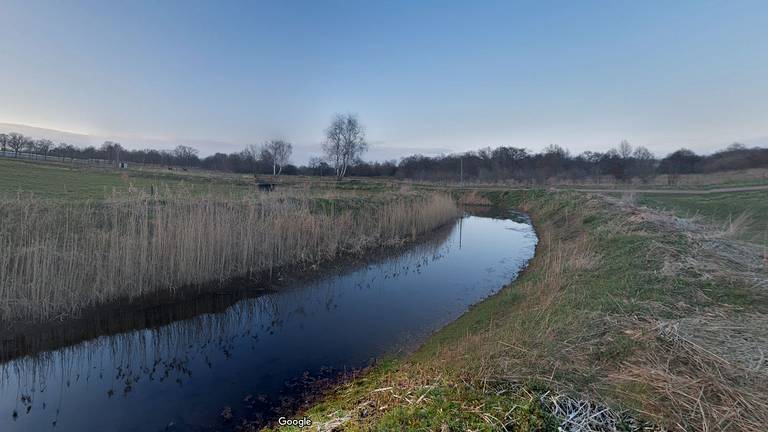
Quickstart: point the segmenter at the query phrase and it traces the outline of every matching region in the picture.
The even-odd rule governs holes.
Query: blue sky
[[[334,112],[357,112],[367,127],[372,159],[390,158],[415,152],[436,153],[503,145],[523,146],[536,151],[554,142],[576,153],[587,149],[605,150],[624,139],[662,155],[683,145],[705,153],[735,140],[768,143],[768,1],[433,1],[284,1],[264,2],[130,1],[0,1],[0,121],[120,139],[127,147],[168,146],[189,140],[205,154],[233,150],[277,136],[294,142],[299,163],[318,152],[323,131]]]

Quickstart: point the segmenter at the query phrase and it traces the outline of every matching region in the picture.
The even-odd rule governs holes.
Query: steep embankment
[[[768,279],[763,248],[730,240],[727,232],[719,232],[664,213],[580,193],[511,192],[487,195],[495,204],[524,210],[533,217],[540,239],[536,255],[522,277],[436,334],[411,358],[383,363],[366,375],[342,387],[306,413],[321,430],[556,430],[559,425],[568,430],[637,430],[642,427],[679,430],[762,430],[768,419],[768,366],[763,351],[768,344]]]

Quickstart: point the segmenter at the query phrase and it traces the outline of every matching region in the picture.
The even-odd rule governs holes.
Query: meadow
[[[254,178],[199,170],[183,171],[179,169],[169,170],[159,167],[135,168],[120,170],[110,167],[54,162],[46,162],[0,158],[0,197],[8,198],[23,195],[32,195],[38,198],[72,201],[97,200],[104,199],[116,192],[123,192],[131,188],[149,192],[153,188],[173,188],[180,186],[198,193],[248,191],[252,186]]]

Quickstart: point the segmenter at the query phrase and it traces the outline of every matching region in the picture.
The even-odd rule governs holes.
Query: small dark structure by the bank
[[[269,192],[274,190],[277,184],[273,183],[265,183],[259,182],[257,184],[259,191],[264,191]]]

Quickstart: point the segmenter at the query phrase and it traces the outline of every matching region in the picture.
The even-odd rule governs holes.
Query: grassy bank
[[[641,205],[674,212],[677,216],[685,218],[699,218],[704,222],[722,230],[733,230],[738,232],[739,239],[768,245],[768,191],[754,191],[756,192],[724,193],[700,196],[682,195],[669,195],[639,194],[636,202]]]
[[[516,192],[488,194],[495,204],[528,212],[535,222],[540,239],[536,255],[523,275],[516,281],[433,336],[419,351],[407,359],[384,362],[365,376],[345,385],[305,413],[323,430],[558,430],[575,430],[640,430],[644,427],[678,430],[761,430],[768,421],[768,370],[763,350],[768,342],[768,279],[763,248],[730,240],[735,233],[678,219],[671,215],[629,205],[619,201],[573,193]]]
[[[0,198],[0,313],[0,319],[45,319],[75,314],[82,308],[120,299],[133,298],[159,290],[173,290],[186,286],[219,285],[234,277],[253,275],[276,267],[310,265],[346,253],[357,254],[370,248],[400,243],[431,230],[457,216],[458,210],[452,199],[442,194],[380,194],[376,200],[363,200],[332,195],[317,196],[297,191],[270,194],[200,195],[170,189],[160,194],[149,195],[140,190],[114,195],[108,200],[70,202],[32,197]]]

